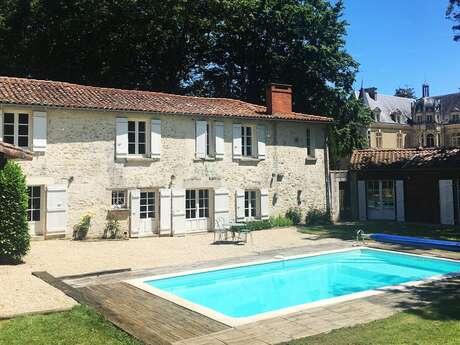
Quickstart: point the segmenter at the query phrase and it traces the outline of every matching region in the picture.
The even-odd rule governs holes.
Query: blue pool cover
[[[372,239],[377,241],[391,243],[413,246],[429,248],[434,248],[452,251],[460,251],[460,244],[459,242],[440,240],[436,240],[424,238],[415,237],[407,236],[403,236],[383,234],[378,233],[370,235]]]

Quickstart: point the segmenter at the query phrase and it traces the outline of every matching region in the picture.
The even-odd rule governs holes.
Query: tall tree
[[[416,98],[416,96],[414,88],[409,87],[405,86],[407,87],[400,87],[395,90],[395,96],[409,98]]]
[[[449,4],[446,12],[446,16],[450,19],[454,21],[456,23],[452,28],[454,32],[454,40],[459,41],[460,41],[460,0],[449,0]]]

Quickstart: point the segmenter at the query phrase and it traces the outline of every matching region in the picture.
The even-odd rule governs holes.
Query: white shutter
[[[160,158],[161,152],[161,120],[156,119],[152,119],[154,120],[151,120],[151,139],[150,146],[151,158]]]
[[[266,127],[258,124],[257,129],[257,140],[258,146],[257,144],[258,155],[258,159],[262,160],[266,158]]]
[[[4,118],[3,111],[2,113],[0,108],[0,142],[4,141],[3,140],[3,116]]]
[[[361,180],[359,181],[358,182],[358,210],[359,220],[361,221],[365,221],[366,219],[366,190],[365,181]]]
[[[217,121],[214,125],[215,135],[215,149],[216,159],[223,159],[224,157],[224,123],[218,122]]]
[[[244,190],[238,189],[236,192],[235,201],[236,199],[236,213],[235,211],[236,217],[236,222],[240,222],[244,221],[245,217],[245,207],[244,209],[245,203],[244,205],[245,199],[245,194]]]
[[[261,189],[260,192],[260,205],[261,219],[268,219],[269,217],[269,194],[268,189]]]
[[[140,190],[135,189],[137,190],[132,190],[130,193],[130,236],[133,237],[138,237],[139,235],[140,221]]]
[[[67,211],[68,205],[66,185],[51,185],[47,186],[46,209],[46,234],[49,235],[65,234],[67,226]]]
[[[179,236],[185,234],[185,189],[173,189],[172,192],[172,232],[174,236]]]
[[[229,223],[229,197],[228,190],[224,188],[219,188],[214,191],[214,225],[215,229],[222,228],[224,225]]]
[[[196,121],[196,158],[201,159],[207,158],[206,157],[206,146],[207,126],[207,122],[205,121]]]
[[[171,235],[171,189],[159,189],[160,195],[160,235]]]
[[[241,128],[241,124],[233,124],[233,159],[240,159],[242,155],[242,147]]]
[[[34,111],[33,114],[33,151],[38,152],[45,152],[47,144],[47,113],[45,112]]]
[[[452,180],[439,180],[439,194],[440,218],[441,224],[452,225],[454,224],[454,213],[453,190],[453,185]]]
[[[402,180],[396,180],[396,217],[397,221],[402,222],[406,221],[405,220],[405,215],[404,194],[404,181]]]
[[[128,120],[127,118],[117,117],[116,120],[116,158],[126,158],[128,154]]]

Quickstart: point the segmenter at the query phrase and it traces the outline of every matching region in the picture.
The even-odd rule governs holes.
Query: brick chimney
[[[271,83],[267,85],[266,92],[266,101],[267,111],[269,114],[282,113],[288,113],[292,112],[292,85],[283,84]]]

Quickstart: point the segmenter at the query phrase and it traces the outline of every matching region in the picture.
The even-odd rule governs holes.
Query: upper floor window
[[[434,147],[435,145],[434,140],[435,142],[434,138],[434,135],[432,134],[427,134],[426,137],[426,147]]]
[[[10,144],[21,147],[29,147],[30,145],[29,141],[30,125],[30,117],[28,113],[4,113],[3,124],[3,141]]]
[[[450,118],[451,122],[457,123],[460,122],[460,113],[454,113],[450,115]]]
[[[400,131],[398,134],[397,132],[396,144],[397,148],[403,148],[404,146],[403,139],[403,135]]]
[[[376,132],[375,137],[376,135],[376,146],[377,148],[381,148],[382,146],[382,133],[383,132],[380,131]]]
[[[242,146],[241,144],[242,152],[242,156],[248,157],[252,157],[253,155],[253,142],[254,138],[253,131],[253,127],[249,126],[241,126],[241,134]]]
[[[146,154],[146,121],[128,121],[128,154]]]
[[[433,115],[431,114],[427,114],[426,117],[426,123],[433,123]]]
[[[308,157],[314,157],[314,151],[312,141],[311,129],[309,128],[307,128],[306,131],[306,141],[307,153]]]

